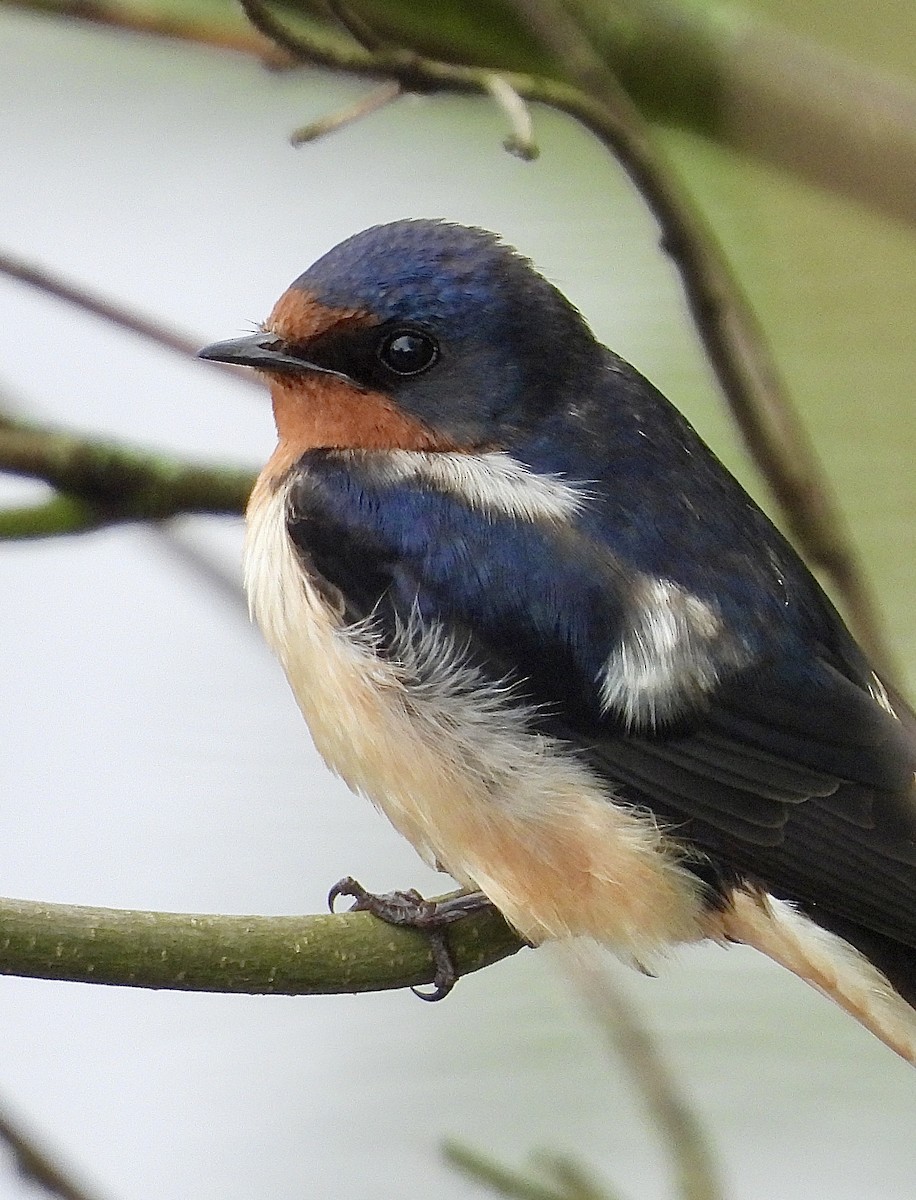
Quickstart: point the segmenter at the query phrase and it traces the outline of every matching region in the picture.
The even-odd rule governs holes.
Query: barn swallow
[[[485,231],[432,220],[409,220],[367,229],[331,250],[289,286],[258,333],[204,348],[204,358],[251,366],[269,379],[279,443],[254,487],[247,513],[245,576],[252,611],[281,661],[320,754],[353,790],[367,795],[428,862],[486,898],[529,943],[584,934],[638,966],[653,965],[667,946],[706,940],[751,944],[835,1000],[905,1059],[916,1062],[916,716],[876,673],[797,554],[673,406],[637,371],[596,341],[580,313],[519,254]]]

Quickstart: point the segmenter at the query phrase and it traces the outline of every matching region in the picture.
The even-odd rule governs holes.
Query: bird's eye
[[[400,329],[388,334],[380,344],[378,350],[378,356],[383,365],[393,373],[400,376],[410,376],[418,374],[426,370],[436,362],[439,356],[439,347],[433,338],[421,331]]]

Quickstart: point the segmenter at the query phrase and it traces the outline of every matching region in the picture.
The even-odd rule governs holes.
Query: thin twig
[[[723,1192],[715,1159],[699,1122],[680,1092],[675,1080],[634,1010],[595,952],[587,954],[573,944],[561,945],[559,949],[608,1040],[620,1056],[637,1084],[664,1146],[674,1162],[679,1200],[723,1200]]]
[[[503,76],[498,74],[490,74],[488,82],[488,91],[504,112],[509,122],[511,131],[503,143],[505,150],[524,161],[533,161],[538,157],[540,152],[534,138],[531,116],[528,106],[519,94]]]
[[[326,0],[328,9],[332,15],[339,23],[354,39],[361,46],[368,51],[373,52],[377,51],[383,47],[385,41],[368,23],[365,19],[342,0]]]
[[[404,95],[401,84],[395,81],[383,84],[355,103],[298,128],[290,136],[290,142],[295,147],[311,142],[371,115]]]
[[[17,1169],[23,1178],[62,1200],[93,1200],[89,1193],[64,1171],[7,1112],[0,1110],[0,1139],[13,1154]]]
[[[157,320],[139,313],[82,285],[71,282],[42,266],[28,262],[6,251],[0,251],[0,273],[152,342],[183,357],[196,359],[201,342]],[[211,361],[210,365],[229,371],[237,378],[256,383],[251,371]]]

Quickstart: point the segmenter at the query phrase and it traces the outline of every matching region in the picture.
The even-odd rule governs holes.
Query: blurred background
[[[321,142],[293,151],[288,132],[365,94],[368,84],[318,71],[271,74],[250,58],[105,30],[0,6],[0,244],[187,330],[202,343],[248,330],[310,261],[358,228],[405,216],[438,216],[495,229],[526,254],[582,309],[598,334],[671,397],[762,502],[773,508],[741,449],[684,309],[680,287],[637,194],[609,156],[569,119],[537,108],[538,161],[526,165],[501,150],[505,118],[489,100],[448,96],[405,100]],[[0,1099],[106,1200],[435,1195],[448,1200],[485,1194],[443,1164],[439,1145],[448,1136],[517,1164],[536,1148],[573,1152],[634,1200],[669,1196],[668,1166],[628,1076],[610,1055],[548,951],[526,952],[462,982],[445,1004],[423,1005],[407,993],[296,999],[156,993],[9,978],[0,979]],[[237,581],[241,522],[197,517],[166,532],[140,526],[0,546],[0,893],[50,901],[183,911],[282,913],[322,911],[329,884],[351,872],[369,887],[443,887],[369,805],[354,797],[320,765],[279,669],[249,624],[240,596],[200,566]],[[916,243],[912,227],[701,140],[694,132],[667,130],[663,141],[735,262],[839,496],[881,608],[902,679],[916,684],[916,474],[915,355]],[[657,980],[620,972],[712,1140],[733,1200],[911,1200],[916,1193],[916,1092],[912,1070],[815,993],[751,952],[706,948],[681,952]],[[0,386],[3,405],[27,416],[215,462],[257,467],[274,445],[266,397],[0,278]],[[747,1],[745,9],[916,85],[916,24],[910,0]],[[0,477],[5,503],[40,494],[40,485]],[[0,1159],[0,1199],[19,1197],[26,1187]]]

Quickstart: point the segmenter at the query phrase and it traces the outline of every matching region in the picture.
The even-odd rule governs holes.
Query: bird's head
[[[201,357],[251,366],[270,378],[278,431],[293,456],[315,448],[446,450],[507,449],[574,392],[577,377],[588,371],[599,349],[583,319],[561,293],[534,271],[529,262],[488,232],[434,220],[406,220],[367,229],[338,245],[300,276],[281,297],[259,333],[204,348]]]

